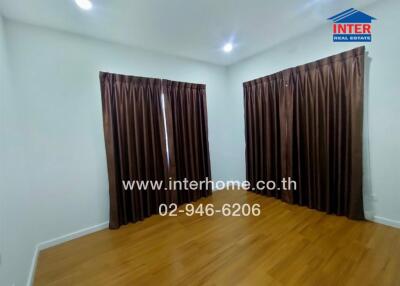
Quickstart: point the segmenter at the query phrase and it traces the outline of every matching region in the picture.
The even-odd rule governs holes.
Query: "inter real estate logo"
[[[371,31],[371,26],[372,20],[377,20],[375,18],[355,9],[351,8],[329,18],[327,19],[333,21],[333,42],[371,42],[372,38]]]

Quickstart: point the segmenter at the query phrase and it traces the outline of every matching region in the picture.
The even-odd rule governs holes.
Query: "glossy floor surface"
[[[278,200],[243,191],[217,191],[211,197],[199,200],[196,204],[214,203],[216,209],[220,209],[224,203],[238,203],[261,204],[261,216],[239,217],[224,217],[221,213],[210,217],[197,215],[187,216],[181,213],[176,217],[153,216],[142,222],[125,226],[118,230],[104,230],[40,252],[34,285],[238,285],[381,285],[400,285],[400,229],[393,228],[365,221],[353,221],[346,218],[329,215],[303,207],[286,204]]]

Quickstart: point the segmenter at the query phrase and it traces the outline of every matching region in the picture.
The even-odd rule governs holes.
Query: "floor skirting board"
[[[28,278],[27,286],[32,286],[34,282],[34,278],[36,267],[37,260],[39,255],[40,251],[63,243],[86,235],[96,232],[100,230],[107,229],[109,225],[108,220],[106,222],[82,229],[53,239],[42,242],[36,245],[34,251]]]
[[[27,286],[33,286],[35,273],[36,269],[36,266],[38,258],[39,251],[37,245],[34,249],[34,251],[33,255],[30,269],[27,284]]]
[[[372,220],[374,222],[390,226],[398,228],[400,228],[400,221],[390,219],[383,217],[378,216],[374,216]]]

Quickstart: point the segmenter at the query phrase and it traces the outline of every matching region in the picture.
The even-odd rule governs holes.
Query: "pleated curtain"
[[[159,79],[130,76],[101,72],[100,79],[103,115],[103,124],[106,150],[109,185],[110,209],[110,228],[115,229],[127,223],[142,220],[150,215],[158,213],[160,204],[190,202],[211,192],[197,193],[170,188],[169,182],[178,179],[200,180],[206,176],[210,176],[205,89],[205,85],[200,85],[181,83],[176,86],[172,82]],[[160,181],[164,183],[163,188],[159,189],[152,189],[150,184],[146,189],[139,190],[137,186],[130,190],[124,190],[123,181]],[[163,85],[166,89],[165,104],[162,103]],[[177,161],[173,155],[177,153]]]
[[[173,81],[167,80],[163,80],[163,92],[165,97],[167,118],[170,118],[168,127],[172,134],[171,143],[173,147],[169,149],[171,157],[174,158],[176,179],[182,182],[185,178],[190,181],[202,181],[211,180],[211,174],[209,150],[208,137],[207,110],[206,101],[206,86],[202,84],[197,84]],[[181,188],[177,193],[179,203],[185,203],[193,201],[211,194],[211,187],[204,184],[194,190]]]
[[[346,216],[353,219],[364,219],[362,188],[362,143],[364,64],[364,47],[361,47],[310,63],[292,68],[261,78],[244,83],[245,128],[246,132],[246,175],[253,188],[259,180],[276,182],[281,189],[268,191],[254,189],[254,191],[279,198],[286,202],[303,205],[329,213]],[[281,179],[290,177],[297,182],[297,190],[282,190]]]

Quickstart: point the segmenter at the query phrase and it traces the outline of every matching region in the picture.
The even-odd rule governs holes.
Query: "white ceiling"
[[[80,10],[75,4],[73,0],[0,0],[0,10],[3,15],[9,18],[33,24],[54,28],[146,49],[203,61],[224,65],[230,64],[260,52],[278,43],[327,23],[327,18],[348,8],[359,9],[377,0],[374,0],[248,0],[92,0],[94,7],[91,11]],[[236,46],[231,54],[224,54],[221,49],[224,43],[231,39]]]

